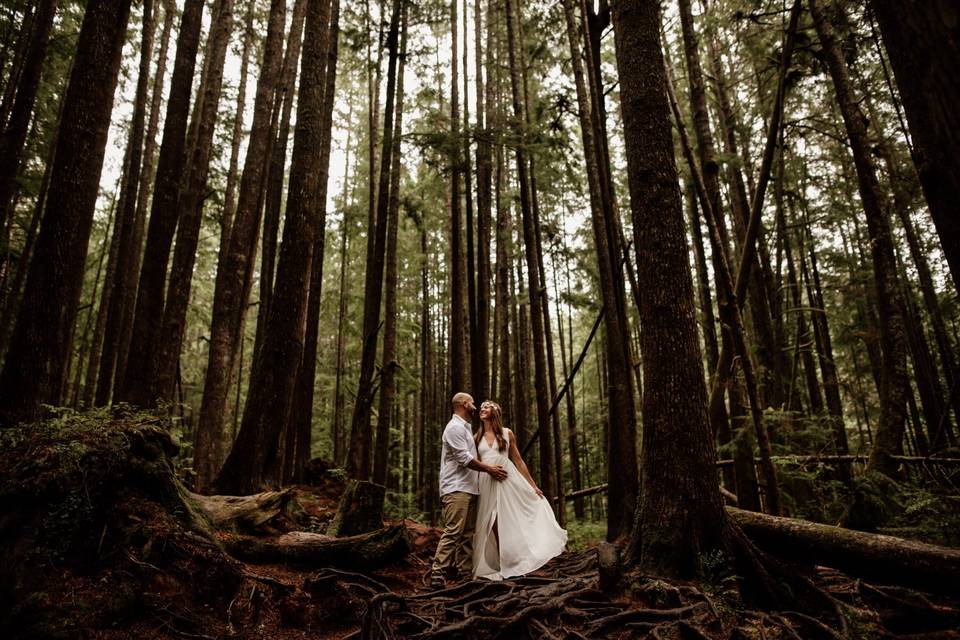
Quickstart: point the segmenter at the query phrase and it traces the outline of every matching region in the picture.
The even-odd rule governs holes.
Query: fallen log
[[[773,555],[789,561],[832,567],[853,575],[882,584],[896,584],[914,587],[925,591],[955,594],[960,592],[960,550],[883,535],[868,533],[795,519],[778,517],[726,507],[728,513],[750,539],[762,549]]]
[[[832,464],[840,463],[847,464],[858,462],[866,462],[868,456],[862,455],[783,455],[779,456],[771,456],[771,460],[775,462],[783,462],[799,464],[813,463]],[[891,455],[891,459],[907,464],[928,464],[944,466],[960,466],[960,458],[951,457]],[[720,459],[715,462],[717,467],[732,466],[735,461],[731,459]],[[758,464],[761,459],[755,456],[754,461]]]
[[[289,532],[273,539],[264,539],[248,536],[227,534],[220,537],[230,555],[249,562],[274,563],[288,562],[307,565],[344,568],[358,570],[372,570],[402,559],[412,547],[405,525],[400,524],[359,535],[339,538],[325,535],[300,531]]]
[[[275,534],[287,530],[284,521],[293,520],[289,512],[291,500],[294,495],[293,490],[288,488],[280,491],[271,491],[245,496],[202,495],[190,492],[189,497],[216,529],[237,533],[246,534],[262,533]]]

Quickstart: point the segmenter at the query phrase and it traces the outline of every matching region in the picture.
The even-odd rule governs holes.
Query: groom
[[[473,398],[468,393],[460,392],[452,397],[453,415],[443,431],[439,490],[441,498],[444,529],[433,560],[430,585],[432,589],[444,588],[444,573],[452,574],[456,570],[458,579],[466,577],[471,573],[473,557],[473,539],[479,490],[479,472],[486,472],[497,480],[504,480],[508,475],[503,467],[484,464],[479,459],[469,420],[472,412],[476,409]]]

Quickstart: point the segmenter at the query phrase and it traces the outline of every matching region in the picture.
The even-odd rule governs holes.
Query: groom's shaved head
[[[453,397],[451,401],[452,407],[455,409],[466,405],[470,403],[473,399],[471,395],[465,392],[457,392]]]

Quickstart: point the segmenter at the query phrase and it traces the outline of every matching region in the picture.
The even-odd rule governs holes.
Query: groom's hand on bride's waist
[[[498,465],[487,465],[485,471],[491,475],[495,479],[499,481],[505,480],[507,476],[507,472],[502,466]]]

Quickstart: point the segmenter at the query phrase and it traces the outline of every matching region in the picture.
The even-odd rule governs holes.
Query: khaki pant
[[[471,573],[473,565],[473,539],[475,527],[478,496],[469,493],[457,491],[445,495],[441,497],[444,526],[444,530],[436,551],[432,567],[433,573],[450,572],[454,567],[461,573]]]

